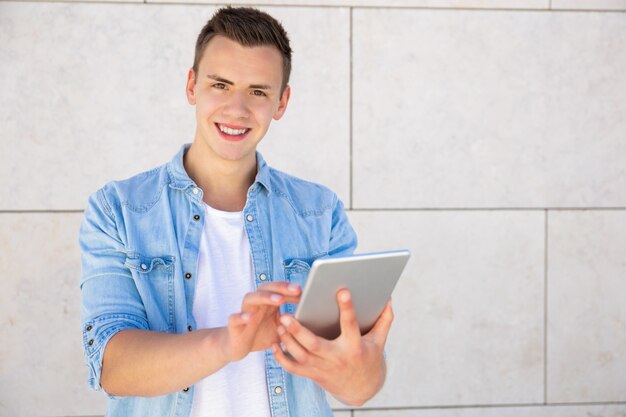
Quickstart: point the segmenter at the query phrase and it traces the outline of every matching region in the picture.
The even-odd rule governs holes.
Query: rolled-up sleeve
[[[80,279],[81,297],[81,322],[82,326],[84,355],[90,371],[89,380],[89,387],[95,390],[102,390],[100,382],[104,352],[106,345],[113,335],[124,329],[148,329],[146,313],[129,268],[125,266],[126,259],[129,253],[120,237],[114,213],[108,203],[103,190],[99,190],[89,198],[79,235],[79,243],[81,254],[81,275]]]

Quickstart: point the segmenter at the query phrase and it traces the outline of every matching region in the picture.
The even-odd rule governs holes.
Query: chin
[[[239,150],[225,149],[219,150],[215,152],[218,157],[223,160],[234,162],[246,159],[250,157],[250,156],[254,157],[256,149],[254,148],[250,150],[246,149],[246,150],[237,149]]]

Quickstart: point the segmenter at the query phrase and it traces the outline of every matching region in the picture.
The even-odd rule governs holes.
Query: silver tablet
[[[313,262],[295,317],[298,321],[316,334],[328,339],[334,339],[340,335],[339,316],[336,294],[339,289],[346,288],[351,291],[353,303],[360,329],[362,334],[367,333],[373,326],[383,310],[409,258],[410,254],[408,250],[396,250],[394,251],[369,253],[343,257],[318,259]]]

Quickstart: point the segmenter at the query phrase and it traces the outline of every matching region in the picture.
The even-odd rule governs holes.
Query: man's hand
[[[283,315],[280,319],[281,325],[277,329],[281,341],[289,353],[295,360],[289,359],[276,342],[272,346],[274,355],[278,363],[288,372],[311,379],[339,400],[347,404],[360,406],[376,394],[383,385],[386,372],[384,357],[384,348],[387,336],[393,320],[393,314],[390,300],[372,329],[365,335],[361,336],[352,302],[350,293],[346,288],[337,293],[340,315],[341,335],[336,339],[331,341],[317,336],[303,326],[291,316]]]
[[[268,349],[278,338],[277,330],[280,305],[284,303],[298,303],[300,296],[300,287],[283,282],[266,284],[244,297],[241,312],[231,315],[226,327],[199,329],[195,331],[175,334],[136,329],[125,329],[114,335],[108,343],[104,352],[101,385],[108,394],[121,396],[158,396],[181,390],[203,378],[216,372],[231,362],[245,357],[250,351]]]
[[[249,352],[269,349],[273,343],[279,340],[277,330],[279,323],[279,308],[283,303],[299,303],[301,290],[299,286],[285,282],[271,282],[261,286],[254,292],[245,295],[242,302],[241,312],[232,314],[229,318],[222,345],[225,359],[230,362],[239,360],[246,356]]]

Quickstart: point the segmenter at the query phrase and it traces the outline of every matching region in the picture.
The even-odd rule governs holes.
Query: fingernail
[[[280,318],[280,322],[285,326],[289,326],[291,322],[291,318],[288,316],[281,316]]]
[[[241,319],[244,321],[248,321],[250,318],[250,314],[248,313],[242,313],[241,315]]]
[[[291,292],[295,292],[299,291],[300,287],[299,285],[295,284],[289,284],[288,286],[288,290]]]
[[[279,335],[283,335],[286,331],[284,327],[282,326],[278,326],[277,329],[277,331]]]
[[[351,297],[349,292],[343,292],[340,296],[341,301],[344,302],[344,303],[349,301]]]
[[[282,300],[282,296],[278,294],[272,294],[270,297],[271,301],[276,302],[278,302]]]

